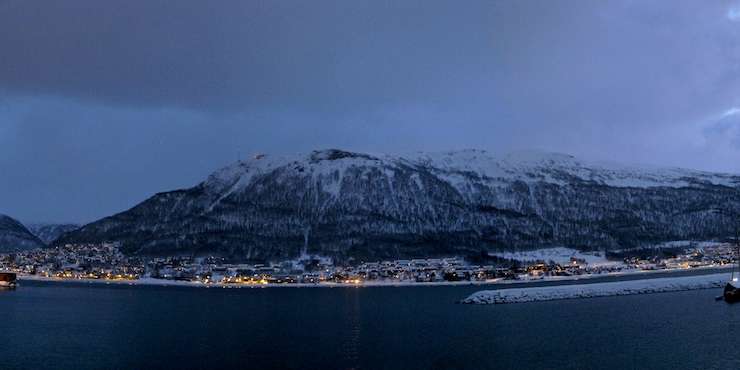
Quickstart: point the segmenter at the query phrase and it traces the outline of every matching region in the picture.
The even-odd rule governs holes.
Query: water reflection
[[[342,345],[342,352],[344,361],[347,369],[358,370],[360,362],[360,346],[361,324],[360,299],[360,293],[359,289],[348,289],[345,297],[346,304],[345,317],[347,328]]]

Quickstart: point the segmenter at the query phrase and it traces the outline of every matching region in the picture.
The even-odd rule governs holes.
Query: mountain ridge
[[[54,244],[109,241],[118,241],[129,254],[218,254],[247,259],[287,259],[306,251],[344,259],[405,257],[452,254],[474,254],[489,249],[534,248],[551,245],[569,245],[587,249],[626,247],[669,240],[723,237],[732,233],[734,218],[719,209],[735,212],[740,208],[740,176],[675,168],[640,167],[586,163],[570,155],[536,152],[498,157],[477,149],[436,153],[417,153],[405,156],[360,153],[331,149],[289,156],[261,155],[221,168],[195,187],[158,193],[129,210],[102,219],[63,235]]]
[[[45,245],[41,240],[30,232],[23,224],[7,215],[0,214],[0,253],[16,252],[26,250],[44,247]]]
[[[74,230],[80,227],[82,225],[71,223],[27,223],[25,226],[31,233],[47,244],[51,243],[63,234]]]

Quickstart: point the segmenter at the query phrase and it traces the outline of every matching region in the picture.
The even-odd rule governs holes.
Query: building
[[[14,273],[4,272],[0,272],[0,288],[15,288],[16,284],[16,274]]]

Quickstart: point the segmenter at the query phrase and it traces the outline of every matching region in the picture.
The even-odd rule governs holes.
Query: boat
[[[738,283],[737,278],[733,278],[731,281],[726,284],[724,289],[723,296],[725,301],[729,303],[734,303],[740,301],[740,288],[738,287]]]
[[[0,272],[0,289],[13,289],[17,286],[16,280],[17,278],[15,273]]]

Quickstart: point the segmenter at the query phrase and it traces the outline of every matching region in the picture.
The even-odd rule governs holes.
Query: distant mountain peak
[[[52,242],[65,233],[78,229],[81,225],[72,223],[30,223],[26,225],[29,231],[45,243],[48,244]]]
[[[7,215],[0,214],[0,252],[12,252],[44,247],[44,243],[30,232],[23,224]]]

